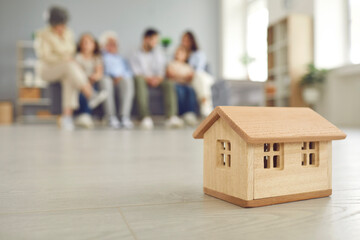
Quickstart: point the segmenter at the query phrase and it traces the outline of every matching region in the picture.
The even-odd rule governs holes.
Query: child
[[[88,33],[81,35],[77,48],[77,54],[75,58],[76,62],[81,66],[87,76],[88,80],[91,84],[93,86],[102,79],[103,75],[103,68],[98,44],[92,35]],[[77,117],[76,122],[77,124],[87,128],[93,128],[94,124],[91,115],[91,110],[88,105],[87,101],[83,94],[80,94],[79,100],[80,106],[77,113],[81,114]]]
[[[128,65],[124,59],[119,55],[118,50],[118,38],[116,33],[111,31],[106,31],[100,38],[105,74],[106,76],[103,83],[105,88],[109,94],[109,98],[106,102],[106,108],[107,114],[109,118],[109,125],[114,128],[124,127],[125,128],[130,129],[134,126],[130,118],[131,109],[134,95],[133,76],[131,71]],[[121,116],[121,123],[116,115],[115,105],[117,105],[114,101],[114,88],[118,88],[119,92],[120,92],[121,102],[118,104],[120,108],[119,112]]]
[[[197,119],[196,115],[197,103],[195,91],[191,85],[194,77],[194,71],[190,65],[186,63],[187,56],[187,52],[184,47],[180,46],[176,51],[174,61],[170,62],[167,67],[167,74],[170,79],[176,82],[175,86],[178,99],[179,115],[183,116],[184,120],[188,125],[193,126],[197,125]]]

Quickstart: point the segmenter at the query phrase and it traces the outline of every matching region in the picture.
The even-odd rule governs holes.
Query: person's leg
[[[109,125],[113,128],[119,128],[120,126],[120,122],[117,117],[116,114],[115,104],[114,97],[115,93],[114,92],[114,88],[115,88],[113,79],[111,77],[107,76],[101,81],[101,87],[107,91],[108,95],[107,99],[105,101],[105,113],[108,120]]]
[[[195,73],[192,83],[192,85],[196,93],[197,97],[200,107],[201,114],[206,117],[211,112],[213,108],[212,97],[211,87],[214,83],[214,79],[208,73],[200,71],[199,71]]]
[[[64,94],[65,88],[70,86],[64,86],[63,81],[64,81],[67,74],[69,64],[66,62],[62,62],[64,63],[54,64],[50,64],[52,65],[45,64],[42,66],[40,74],[42,79],[49,82],[56,82],[60,81],[62,85],[62,99],[64,99]],[[72,116],[73,110],[73,108],[69,106],[64,106],[64,100],[62,101],[63,115],[66,116]],[[70,90],[65,90],[68,91]],[[67,96],[69,95],[68,93]]]
[[[134,94],[134,80],[131,78],[127,78],[129,79],[122,79],[118,85],[120,94],[120,101],[121,101],[119,105],[120,109],[119,110],[121,117],[130,118],[131,110],[133,102]]]
[[[76,115],[75,124],[78,126],[89,129],[94,128],[94,123],[92,118],[91,113],[92,112],[88,104],[88,99],[81,93],[80,92],[79,99],[79,107],[74,113],[75,117]]]
[[[176,128],[182,127],[184,124],[183,120],[181,119],[177,116],[178,112],[178,102],[176,92],[175,85],[173,82],[166,79],[161,84],[164,96],[164,101],[166,116],[168,118],[165,123],[166,128],[167,127]]]
[[[107,117],[115,116],[116,114],[115,110],[114,95],[114,86],[113,79],[110,77],[106,76],[100,81],[101,83],[101,88],[107,91],[108,95],[107,99],[105,101],[105,110]]]
[[[190,86],[186,86],[187,93],[186,96],[187,101],[186,105],[187,107],[187,111],[191,112],[196,113],[198,104],[196,94],[194,89]]]
[[[176,90],[178,105],[178,111],[180,116],[186,112],[186,90],[184,85],[176,84],[175,85]]]
[[[62,85],[62,100],[63,116],[61,120],[61,125],[64,129],[71,130],[75,127],[73,125],[72,118],[73,110],[78,108],[79,104],[79,88],[87,98],[93,97],[93,103],[99,102],[105,95],[97,97],[93,94],[92,87],[88,81],[86,76],[83,70],[74,62],[70,61],[71,62],[65,62],[53,65],[44,65],[41,71],[41,75],[44,80],[49,81],[60,81]]]
[[[88,103],[90,108],[93,109],[103,102],[107,97],[106,91],[101,91],[100,93],[96,93],[93,89],[93,87],[90,83],[84,71],[76,62],[70,61],[65,64],[66,69],[63,84],[67,85],[67,95],[65,94],[68,98],[63,101],[68,104],[73,105],[77,105],[72,109],[76,109],[78,105],[76,102],[79,89],[89,101]]]
[[[133,78],[125,78],[127,79],[122,79],[118,85],[120,96],[119,112],[121,116],[121,123],[124,128],[130,129],[134,126],[131,120],[131,111],[133,102],[134,92],[134,82]]]
[[[62,102],[64,110],[69,109],[77,109],[79,106],[78,95],[79,97],[79,89],[81,89],[85,97],[89,99],[92,94],[92,88],[88,81],[86,76],[83,70],[74,62],[67,62],[64,66],[65,70],[64,72],[64,76],[62,80]]]
[[[74,115],[84,114],[88,114],[91,115],[91,110],[89,106],[88,105],[88,101],[85,96],[81,93],[79,95],[79,107],[74,113]]]
[[[161,87],[163,91],[164,97],[165,114],[168,118],[172,116],[176,116],[178,113],[178,106],[176,92],[175,88],[174,83],[166,79],[161,83]]]
[[[197,101],[195,93],[192,87],[188,86],[184,86],[185,98],[184,107],[184,111],[183,118],[186,123],[187,124],[191,126],[196,126],[198,123],[197,119],[196,114]]]
[[[148,87],[146,82],[144,78],[142,77],[137,76],[136,78],[135,76],[135,89],[136,95],[135,93],[137,106],[139,117],[141,119],[151,116],[150,115],[149,107],[148,100],[149,102],[148,95]]]

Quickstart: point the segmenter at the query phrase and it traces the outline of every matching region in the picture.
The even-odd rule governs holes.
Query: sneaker
[[[60,128],[65,131],[73,131],[75,129],[72,117],[68,116],[64,116],[60,118]]]
[[[128,117],[122,117],[121,122],[122,127],[124,127],[126,129],[131,129],[135,126],[134,125],[130,118]]]
[[[121,127],[121,126],[120,122],[116,116],[110,116],[109,121],[109,126],[112,128],[117,129]]]
[[[97,92],[94,91],[94,92],[92,96],[89,100],[89,104],[88,102],[90,108],[93,109],[97,107],[99,105],[104,101],[105,101],[108,95],[106,91],[105,90],[101,90],[103,91]]]
[[[80,114],[80,115],[76,117],[75,122],[76,125],[86,128],[90,129],[94,128],[94,123],[90,114],[84,113],[85,114]]]
[[[184,120],[187,125],[192,126],[196,126],[198,123],[197,117],[196,117],[195,113],[192,112],[188,112],[184,114],[183,117]]]
[[[183,127],[184,123],[183,120],[179,118],[180,117],[173,115],[175,116],[172,116],[168,119],[166,120],[165,125],[166,127],[171,128],[179,128]]]
[[[145,130],[150,130],[154,128],[154,124],[152,119],[150,117],[147,117],[143,118],[143,119],[140,124],[140,127]]]

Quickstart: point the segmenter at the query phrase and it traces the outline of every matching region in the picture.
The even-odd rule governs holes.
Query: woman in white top
[[[190,66],[194,69],[196,73],[192,81],[192,84],[196,93],[200,107],[200,112],[202,116],[206,116],[211,113],[213,108],[211,86],[213,85],[214,81],[213,77],[208,73],[206,72],[207,62],[206,55],[199,48],[196,40],[194,34],[190,31],[188,31],[183,34],[181,43],[183,47],[184,47],[188,50],[189,54],[187,61]]]
[[[106,99],[106,92],[102,92],[98,94],[95,93],[84,72],[74,60],[75,46],[74,38],[71,30],[66,26],[68,19],[68,15],[66,10],[60,7],[51,7],[49,15],[49,26],[37,32],[35,42],[35,49],[40,62],[39,73],[43,80],[51,82],[61,81],[62,87],[62,99],[63,115],[60,121],[61,129],[69,130],[73,130],[74,126],[72,118],[73,110],[78,109],[78,92],[81,91],[89,101],[89,105],[93,108]]]

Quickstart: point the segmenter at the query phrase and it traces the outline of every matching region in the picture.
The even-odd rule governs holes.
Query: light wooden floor
[[[360,130],[347,129],[348,137],[345,141],[333,142],[333,197],[251,209],[246,209],[206,196],[202,192],[202,141],[191,139],[192,129],[167,131],[161,128],[151,132],[138,131],[117,131],[102,129],[92,131],[60,132],[53,126],[27,126],[0,127],[0,240],[23,239],[45,240],[67,239],[248,239],[360,239]]]

